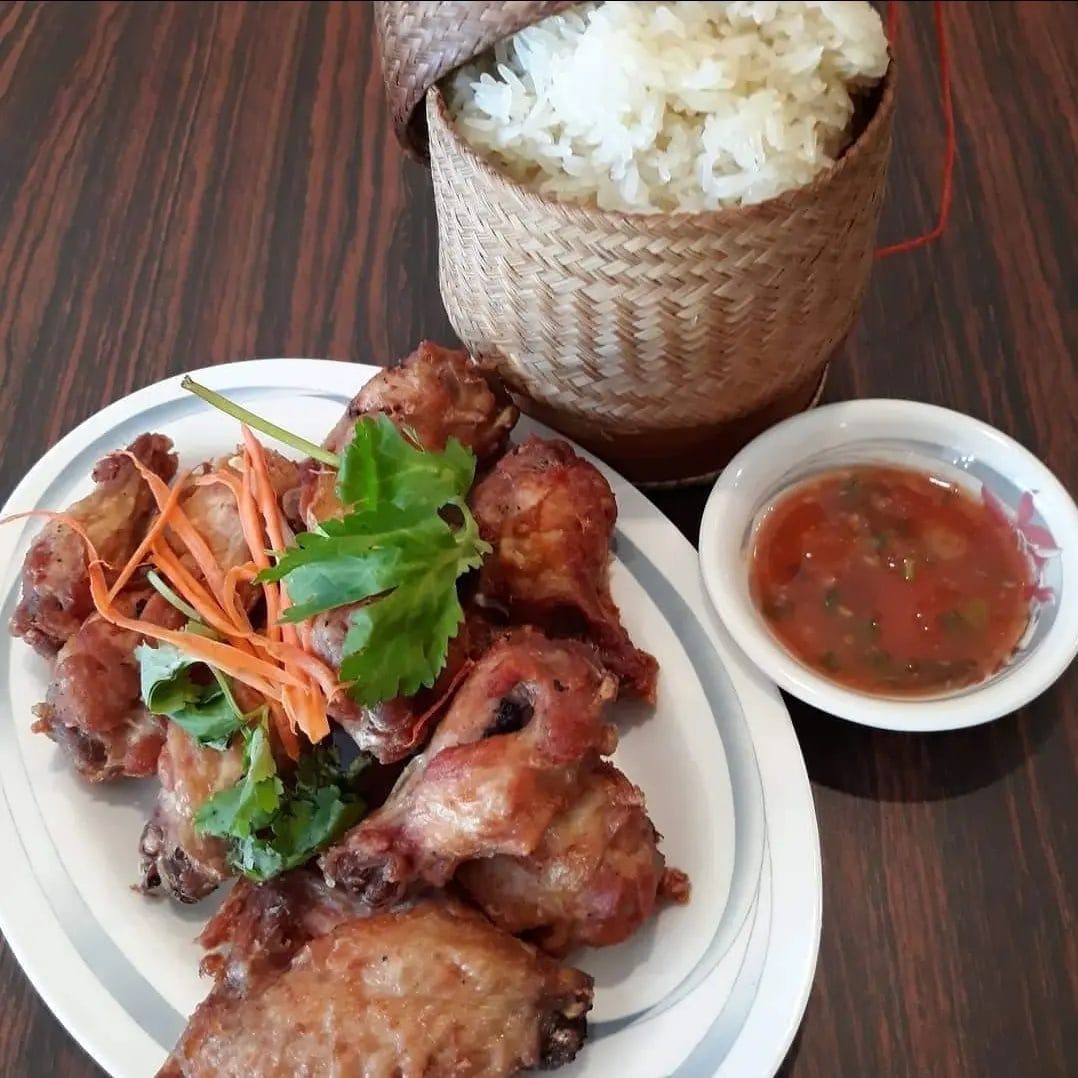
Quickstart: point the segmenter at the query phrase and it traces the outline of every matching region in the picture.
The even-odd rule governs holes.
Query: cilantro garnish
[[[227,747],[232,735],[246,724],[247,718],[239,708],[224,675],[189,657],[172,645],[162,642],[155,646],[144,644],[138,646],[134,653],[139,663],[142,699],[151,713],[166,716],[179,725],[200,744],[222,750]],[[196,680],[191,674],[197,669],[207,673],[204,678]]]
[[[296,536],[296,546],[281,553],[275,566],[259,574],[263,581],[286,580],[292,605],[283,618],[295,622],[336,607],[356,604],[345,639],[340,670],[342,679],[352,683],[351,696],[361,704],[370,705],[431,686],[445,664],[448,644],[464,619],[455,584],[461,574],[478,567],[488,550],[464,499],[474,477],[475,455],[453,438],[443,451],[425,451],[384,416],[361,418],[340,466],[337,491],[350,510],[342,519],[325,521],[317,530]]]
[[[432,685],[445,664],[449,643],[464,618],[456,592],[456,579],[478,566],[491,547],[479,537],[478,528],[464,499],[474,478],[476,460],[472,451],[452,437],[442,451],[425,450],[411,432],[403,432],[385,415],[360,417],[351,442],[340,456],[283,429],[186,377],[181,385],[216,408],[259,431],[338,470],[337,491],[348,511],[342,519],[325,521],[317,529],[296,536],[296,546],[277,552],[276,564],[255,578],[263,582],[286,580],[291,604],[283,618],[296,622],[337,607],[361,604],[352,613],[341,660],[341,678],[352,682],[350,693],[359,704],[370,705]]]
[[[356,779],[368,760],[361,755],[351,767],[342,771],[335,748],[318,747],[301,757],[293,774],[282,780],[277,769],[264,720],[244,730],[244,775],[235,785],[212,796],[195,814],[196,831],[229,841],[229,861],[236,870],[251,879],[259,882],[301,865],[359,821],[367,808],[355,790]]]

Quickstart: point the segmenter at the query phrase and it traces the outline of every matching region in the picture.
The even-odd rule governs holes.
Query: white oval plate
[[[691,873],[695,896],[688,907],[664,911],[648,928],[622,947],[583,954],[575,960],[597,978],[591,1042],[572,1071],[581,1074],[607,1074],[612,1067],[643,1078],[672,1073],[711,1032],[739,973],[765,851],[763,791],[746,714],[771,716],[775,730],[790,730],[778,693],[743,668],[733,674],[707,614],[691,547],[642,495],[608,471],[621,509],[612,589],[635,641],[658,656],[662,669],[657,712],[642,723],[624,711],[617,762],[645,791],[669,861]],[[116,1078],[143,1078],[157,1068],[207,987],[197,976],[199,951],[193,940],[213,903],[187,909],[146,899],[129,889],[137,873],[137,841],[153,797],[152,784],[128,783],[93,789],[74,777],[50,742],[29,732],[30,709],[44,694],[48,669],[27,648],[3,635],[0,658],[7,689],[0,703],[0,853],[8,873],[0,894],[0,928],[39,992],[76,1039]],[[181,391],[175,378],[137,392],[88,419],[44,456],[13,493],[3,513],[65,506],[86,490],[93,461],[147,429],[173,436],[185,464],[193,464],[235,443],[236,425]],[[313,360],[262,360],[209,368],[196,377],[280,424],[319,440],[374,368]],[[17,599],[18,569],[34,524],[0,529],[0,564],[7,565],[2,614],[5,624]]]

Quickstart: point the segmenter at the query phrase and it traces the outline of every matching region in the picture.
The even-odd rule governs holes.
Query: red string
[[[956,138],[950,76],[950,62],[944,21],[942,0],[934,0],[933,13],[938,45],[942,109],[946,136],[938,219],[934,228],[923,234],[876,250],[875,257],[880,258],[917,249],[928,245],[942,236],[948,224],[952,200],[954,171],[956,155]],[[899,7],[897,0],[889,0],[887,16],[887,33],[893,53],[896,50]]]

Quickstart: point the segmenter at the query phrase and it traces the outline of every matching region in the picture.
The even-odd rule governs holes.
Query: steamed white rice
[[[476,149],[512,177],[552,197],[596,203],[601,207],[637,212],[698,211],[761,201],[808,182],[835,159],[848,142],[853,105],[850,91],[877,81],[887,69],[887,46],[879,14],[866,2],[613,2],[586,5],[547,19],[499,44],[490,56],[457,72],[447,90],[456,130]]]

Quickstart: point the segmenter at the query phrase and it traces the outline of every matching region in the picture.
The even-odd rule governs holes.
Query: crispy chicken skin
[[[44,657],[53,657],[93,611],[88,578],[86,544],[76,532],[56,520],[47,524],[38,534],[24,559],[21,599],[11,619],[10,633],[22,638]],[[97,463],[92,474],[96,489],[66,511],[84,526],[99,555],[110,566],[118,568],[128,559],[142,537],[156,506],[151,492],[126,452],[113,452]],[[177,462],[170,439],[156,434],[142,434],[125,450],[168,483],[176,472]]]
[[[577,456],[568,443],[533,437],[504,455],[489,474],[475,485],[469,500],[483,538],[495,547],[480,569],[479,601],[506,610],[512,620],[535,623],[555,635],[580,633],[597,647],[605,665],[618,677],[622,687],[650,703],[655,700],[657,664],[652,656],[636,648],[628,636],[609,591],[609,561],[617,510],[614,496],[607,481],[593,465]]]
[[[34,731],[48,736],[65,750],[78,774],[93,782],[107,781],[123,777],[143,778],[154,774],[165,735],[164,721],[148,712],[141,700],[138,664],[133,651],[145,639],[140,634],[116,627],[93,613],[61,647],[44,702],[35,707]],[[117,605],[127,616],[140,612],[144,619],[167,628],[180,628],[186,619],[153,591],[130,588],[117,599]]]
[[[481,466],[503,453],[518,415],[498,377],[475,363],[465,351],[448,349],[425,340],[398,366],[382,370],[361,389],[324,442],[323,447],[339,455],[350,443],[360,417],[386,414],[397,426],[410,431],[424,448],[440,451],[451,437],[473,450]],[[340,514],[342,509],[335,490],[336,473],[309,461],[301,480],[300,511],[308,526]]]
[[[304,943],[284,968],[274,961],[248,976],[242,992],[221,981],[195,1013],[160,1078],[286,1078],[321,1075],[363,1078],[499,1078],[536,1066],[556,1066],[573,1059],[583,1041],[592,995],[592,980],[496,929],[478,912],[440,898],[372,917],[344,920]]]
[[[579,946],[607,946],[627,940],[654,913],[660,900],[688,901],[688,881],[684,874],[667,868],[657,845],[659,837],[648,816],[642,792],[611,764],[603,762],[584,777],[574,801],[552,822],[534,852],[526,857],[499,856],[467,862],[457,871],[456,882],[496,925],[514,935],[521,935],[557,957]]]
[[[185,514],[206,543],[215,560],[224,572],[249,562],[250,555],[241,524],[238,505],[232,490],[220,483],[193,486],[181,498]],[[265,452],[270,481],[279,502],[298,487],[299,480],[298,465],[268,447]],[[236,472],[231,455],[203,465],[204,469]],[[201,576],[196,563],[181,544],[178,549],[185,550],[180,559],[194,575]],[[248,605],[257,598],[258,589],[244,585],[240,590]]]
[[[370,908],[350,892],[329,886],[320,873],[308,867],[287,872],[265,883],[257,884],[241,877],[217,912],[207,923],[198,940],[206,952],[200,968],[203,975],[213,977],[222,992],[244,996],[262,976],[287,969],[296,953],[308,942],[328,933],[347,920],[370,915]]]
[[[242,741],[237,737],[225,752],[202,746],[192,738],[177,723],[167,722],[167,739],[157,762],[157,772],[161,785],[154,811],[142,834],[140,842],[141,890],[148,892],[161,888],[179,902],[192,903],[205,898],[226,878],[233,874],[227,860],[227,844],[220,839],[195,833],[194,814],[212,795],[235,784],[243,774]]]
[[[446,664],[432,686],[409,697],[398,697],[369,707],[357,704],[346,698],[335,701],[332,711],[333,718],[348,734],[360,750],[372,754],[382,765],[398,762],[418,751],[425,741],[430,731],[447,708],[454,691],[469,668],[470,660],[483,652],[489,642],[489,629],[479,612],[470,612],[457,634],[449,643]],[[336,670],[340,665],[344,639],[348,629],[347,607],[316,616],[311,622],[311,645],[314,652]]]
[[[338,454],[350,443],[357,421],[364,416],[384,414],[416,436],[420,444],[429,449],[442,449],[451,436],[473,449],[482,465],[502,453],[518,414],[497,378],[474,363],[464,351],[446,349],[425,341],[398,367],[381,371],[355,397],[323,445]],[[412,697],[389,701],[370,708],[353,704],[346,698],[337,702],[330,714],[350,734],[359,748],[386,764],[406,758],[423,744],[446,696],[473,647],[459,636],[452,644],[447,664],[436,684]],[[344,511],[335,493],[336,473],[310,461],[301,470],[300,512],[310,528]],[[314,651],[334,669],[339,669],[343,644],[354,607],[346,606],[327,611],[311,619],[311,638]]]
[[[462,684],[426,750],[409,764],[385,804],[322,856],[326,879],[354,890],[373,905],[384,906],[399,900],[413,881],[444,885],[462,862],[505,852],[518,856],[530,854],[555,816],[567,805],[576,788],[580,773],[616,747],[615,729],[603,721],[604,706],[615,696],[615,681],[602,670],[589,647],[576,641],[551,641],[537,631],[522,628],[498,642],[479,661]]]

